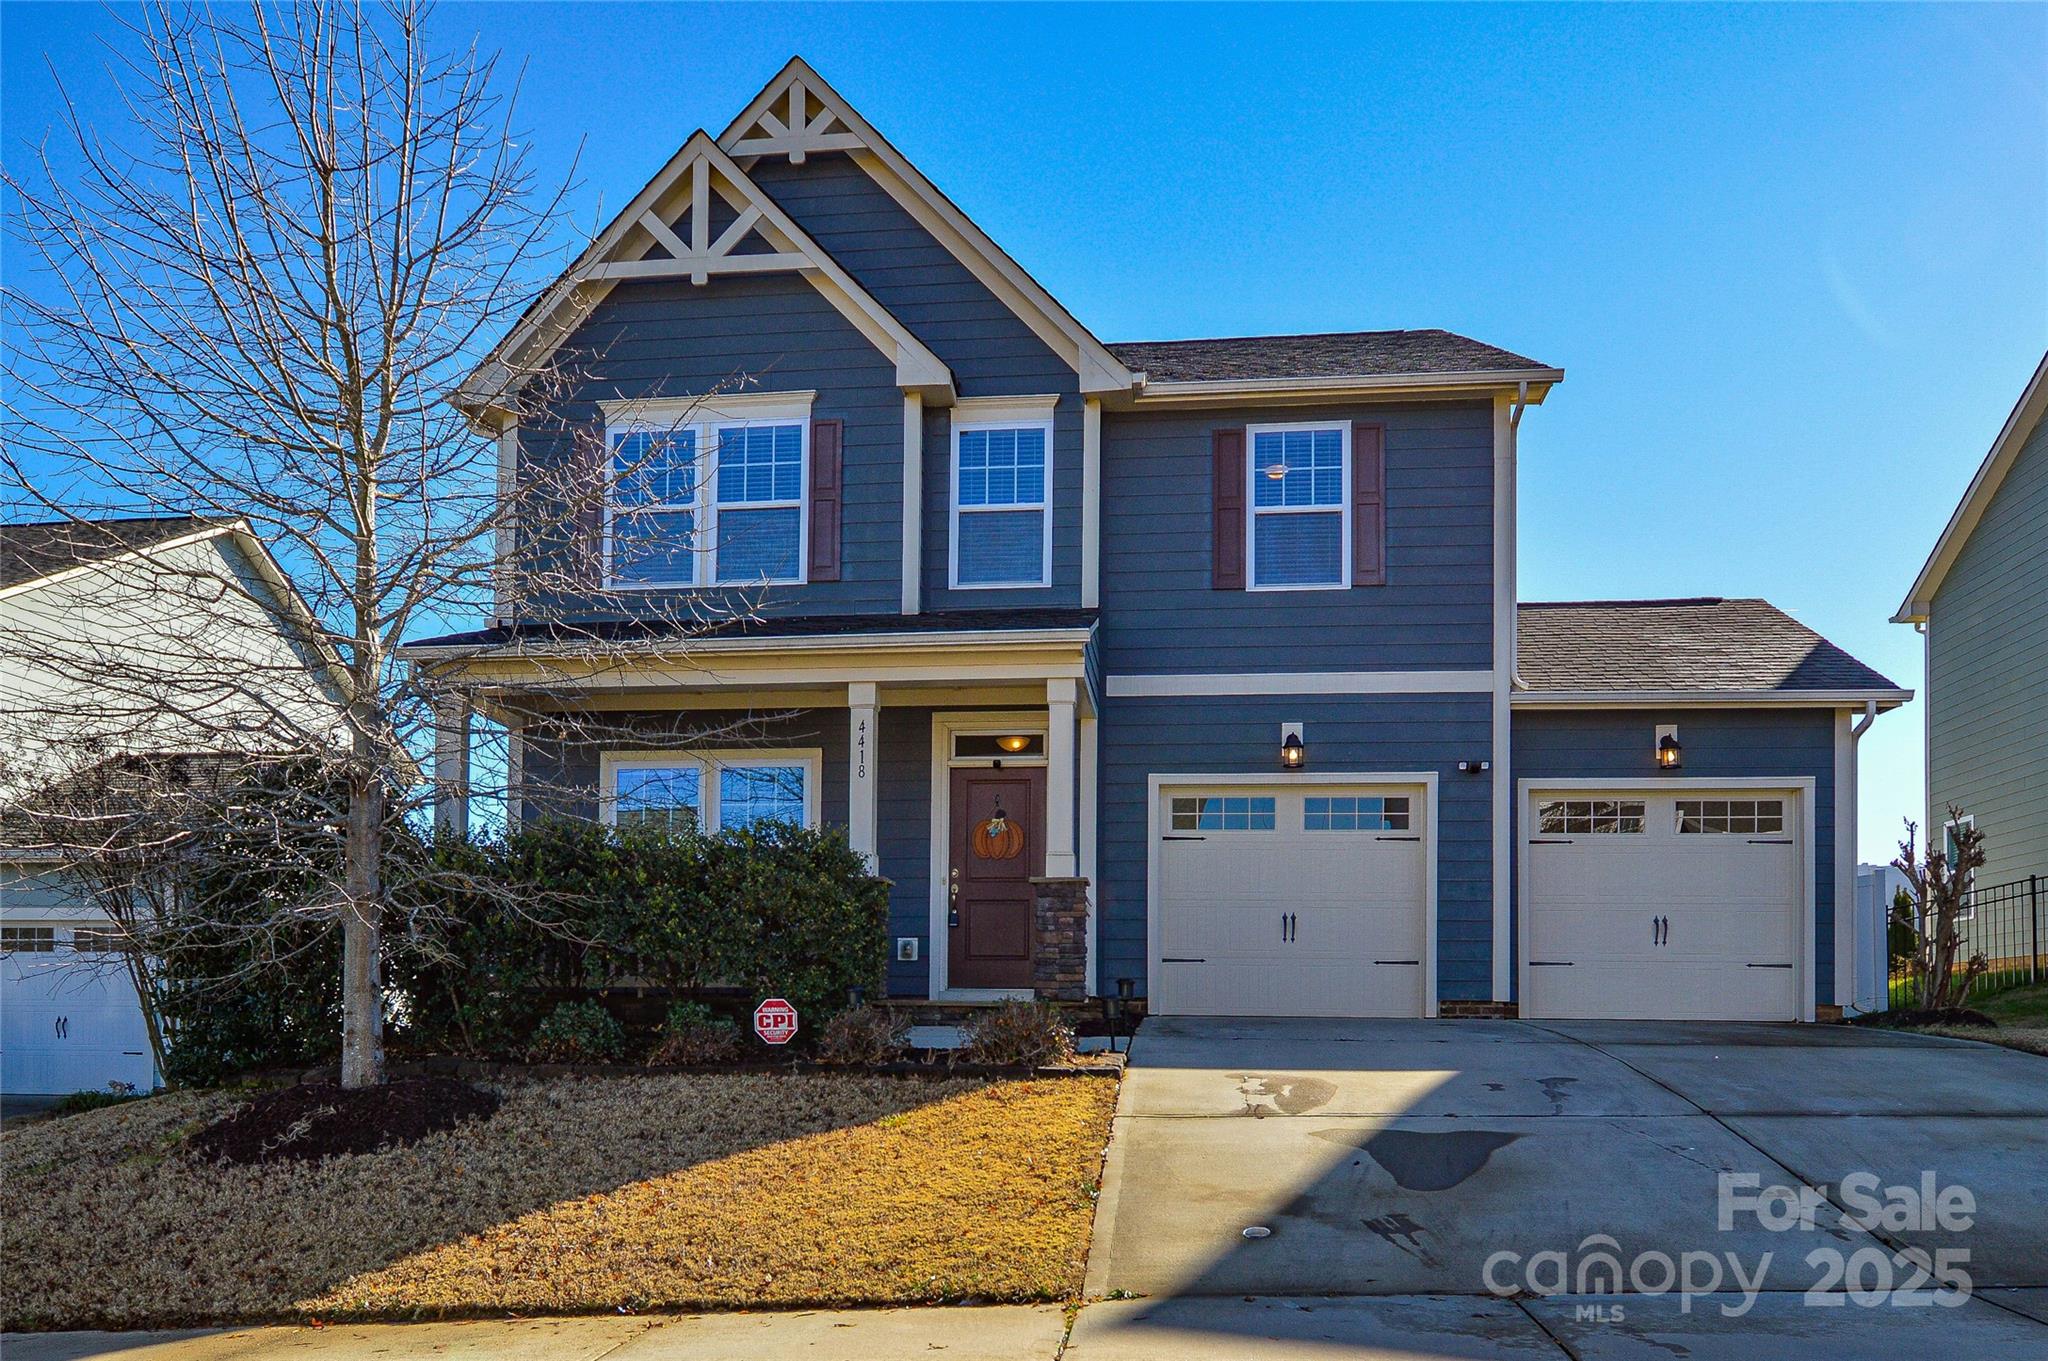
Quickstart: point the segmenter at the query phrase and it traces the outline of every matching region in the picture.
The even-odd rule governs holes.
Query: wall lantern
[[[997,744],[1002,750],[1014,754],[1024,751],[1030,744],[1029,735],[1004,735],[997,739]]]
[[[1304,736],[1305,726],[1298,722],[1282,724],[1280,755],[1281,766],[1286,769],[1299,769],[1305,767],[1306,757]]]
[[[1683,766],[1683,748],[1678,738],[1676,726],[1665,725],[1658,728],[1655,752],[1656,763],[1660,770],[1676,770]]]

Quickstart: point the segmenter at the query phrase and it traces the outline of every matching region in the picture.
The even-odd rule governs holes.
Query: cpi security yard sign
[[[795,1008],[784,999],[778,997],[765,1000],[757,1008],[753,1017],[753,1027],[757,1036],[765,1043],[778,1046],[788,1043],[798,1031],[798,1014]]]

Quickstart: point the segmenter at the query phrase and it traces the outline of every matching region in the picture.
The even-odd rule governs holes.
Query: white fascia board
[[[1970,483],[1909,592],[1890,622],[1905,624],[1925,622],[1929,617],[1932,599],[2034,429],[2048,411],[2048,353],[2043,358]]]
[[[1111,698],[1259,695],[1490,694],[1495,680],[1490,670],[1468,671],[1364,671],[1285,673],[1132,674],[1107,676],[1105,692]]]
[[[1773,708],[1792,707],[1825,708],[1876,702],[1880,709],[1888,710],[1910,702],[1915,692],[1906,689],[1872,690],[1742,691],[1667,690],[1641,691],[1519,691],[1511,696],[1512,707],[1522,709],[1686,707],[1697,708]]]
[[[522,657],[573,658],[586,651],[615,651],[654,655],[673,650],[692,656],[773,653],[823,653],[916,652],[951,648],[1012,649],[1070,646],[1084,649],[1094,631],[1092,627],[1059,629],[947,631],[709,639],[653,640],[639,644],[608,644],[592,649],[573,642],[547,647],[522,647],[515,645],[406,646],[399,650],[406,658],[419,661],[462,660],[510,660]]]
[[[1515,391],[1527,383],[1529,404],[1541,404],[1550,386],[1562,381],[1565,375],[1559,368],[1434,374],[1335,376],[1189,381],[1147,381],[1135,391],[1131,404],[1136,407],[1219,402],[1261,398],[1299,400],[1343,399],[1347,397],[1441,396],[1450,391],[1492,392]]]

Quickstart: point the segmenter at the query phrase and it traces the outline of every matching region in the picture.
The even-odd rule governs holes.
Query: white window
[[[611,459],[605,553],[608,585],[618,588],[683,587],[714,585],[801,584],[804,579],[810,394],[759,394],[755,397],[705,399],[701,402],[624,404],[608,411],[607,445]]]
[[[1543,834],[1640,834],[1645,832],[1645,802],[1638,800],[1569,799],[1543,801],[1538,809],[1538,829]]]
[[[1247,524],[1251,589],[1317,589],[1349,586],[1351,558],[1350,491],[1350,427],[1341,423],[1249,427]]]
[[[1784,831],[1783,801],[1779,799],[1703,799],[1676,801],[1677,831],[1681,834],[1776,834]]]
[[[55,933],[53,928],[45,926],[0,926],[0,953],[48,953],[55,951]]]
[[[1276,825],[1276,800],[1271,796],[1210,796],[1174,797],[1171,801],[1171,826],[1174,831],[1246,830],[1274,830]]]
[[[1051,479],[1052,421],[955,424],[953,435],[953,483],[951,541],[951,584],[956,587],[1042,587],[1050,585],[1051,535],[1049,488]]]
[[[1304,831],[1406,831],[1410,824],[1410,802],[1407,796],[1311,796],[1304,800]]]
[[[656,827],[674,831],[739,829],[766,822],[786,822],[804,826],[816,826],[819,753],[810,749],[752,753],[718,753],[638,755],[606,754],[602,762],[601,813],[605,821],[621,829]]]

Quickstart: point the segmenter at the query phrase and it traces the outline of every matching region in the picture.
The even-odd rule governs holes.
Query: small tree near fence
[[[1906,877],[1912,900],[1911,908],[1894,922],[1905,938],[1916,1008],[1939,1011],[1961,1007],[1976,979],[1988,969],[1988,959],[1979,951],[1958,964],[1963,941],[1959,924],[1967,911],[1977,869],[1984,865],[1983,836],[1956,806],[1948,808],[1951,850],[1929,846],[1923,856],[1917,846],[1917,824],[1906,821],[1907,837],[1899,844],[1900,856],[1891,863]]]

